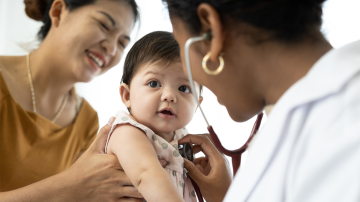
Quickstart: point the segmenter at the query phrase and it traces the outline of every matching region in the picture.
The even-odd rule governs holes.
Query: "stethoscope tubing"
[[[234,150],[228,150],[224,148],[214,130],[212,126],[210,126],[207,128],[210,134],[211,139],[216,148],[222,153],[232,158],[233,174],[234,178],[240,166],[241,162],[241,155],[245,152],[248,147],[249,144],[259,129],[262,121],[263,113],[259,113],[261,114],[258,114],[252,130],[248,139],[244,145],[238,149]]]
[[[250,135],[248,139],[244,145],[238,149],[234,150],[228,150],[224,148],[215,132],[212,127],[209,123],[200,105],[199,98],[195,89],[195,84],[192,75],[190,64],[190,57],[189,53],[191,44],[198,41],[205,40],[201,35],[197,37],[193,37],[187,40],[185,44],[185,63],[191,90],[195,101],[200,110],[205,121],[207,125],[207,128],[210,134],[211,139],[217,149],[222,153],[232,158],[233,172],[234,177],[237,172],[241,163],[241,156],[247,149],[249,144],[259,129],[262,121],[263,113],[258,114]],[[199,188],[193,179],[190,179],[193,185],[199,201],[203,202],[203,198]]]

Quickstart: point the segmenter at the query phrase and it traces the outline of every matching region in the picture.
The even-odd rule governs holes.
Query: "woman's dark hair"
[[[24,0],[25,6],[26,4],[25,10],[28,16],[33,19],[38,21],[42,20],[44,24],[40,29],[38,33],[38,37],[40,40],[44,40],[48,33],[51,27],[51,20],[49,14],[50,9],[54,0]],[[98,0],[64,0],[66,4],[67,10],[72,11],[83,6],[89,5],[94,3]],[[127,2],[131,7],[133,11],[135,22],[139,19],[139,16],[138,7],[135,1],[136,0],[118,0],[120,1]]]
[[[210,4],[219,14],[222,22],[227,26],[232,27],[236,27],[236,23],[241,22],[246,23],[254,27],[269,31],[273,34],[273,39],[289,42],[292,41],[296,41],[305,37],[314,32],[320,32],[320,27],[322,23],[322,4],[327,0],[161,0],[168,5],[167,6],[171,16],[178,17],[186,24],[192,34],[199,34],[201,27],[197,12],[197,7],[202,3]]]
[[[166,66],[175,61],[180,61],[180,48],[177,42],[171,33],[163,31],[156,31],[146,35],[136,42],[132,47],[127,55],[125,60],[121,82],[126,84],[130,86],[131,81],[136,72],[142,65],[147,64],[155,64],[163,66]],[[200,95],[202,91],[202,87],[200,85]]]

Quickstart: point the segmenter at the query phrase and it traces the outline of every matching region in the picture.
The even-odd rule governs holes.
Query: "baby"
[[[148,34],[134,44],[126,58],[124,66],[124,71],[120,88],[120,95],[130,114],[123,111],[117,112],[115,121],[109,134],[105,152],[116,155],[124,170],[134,185],[148,202],[174,201],[197,201],[194,189],[189,178],[184,175],[184,161],[178,150],[178,140],[184,137],[187,133],[184,127],[190,122],[197,108],[196,104],[193,99],[190,84],[182,69],[179,47],[171,33],[158,31]],[[167,160],[167,165],[164,169],[159,162],[160,158]],[[199,85],[195,84],[200,95],[202,89]]]

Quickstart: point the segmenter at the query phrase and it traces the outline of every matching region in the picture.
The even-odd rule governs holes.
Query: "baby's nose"
[[[162,101],[170,102],[175,103],[176,103],[177,100],[175,94],[171,91],[167,91],[163,93],[162,97]]]

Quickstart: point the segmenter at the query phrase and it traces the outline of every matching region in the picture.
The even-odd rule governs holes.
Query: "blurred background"
[[[120,63],[105,74],[88,83],[80,83],[76,85],[77,93],[86,99],[98,113],[101,126],[105,125],[110,117],[114,115],[119,110],[126,110],[120,99],[118,91],[122,74],[122,70],[125,56],[135,41],[150,32],[160,30],[172,32],[172,28],[167,11],[161,0],[136,0],[139,7],[141,16],[140,25],[135,26],[131,36],[132,41],[126,50],[123,58]],[[25,55],[30,50],[36,48],[39,44],[36,37],[37,32],[42,24],[27,17],[25,13],[23,0],[0,0],[0,55]],[[322,30],[324,34],[334,47],[337,48],[349,43],[360,39],[360,0],[329,0],[324,4],[323,21],[323,25]],[[225,107],[219,105],[216,98],[206,87],[203,94],[204,100],[202,104],[203,109],[210,123],[213,127],[225,147],[229,149],[236,149],[242,145],[248,137],[254,122],[254,118],[244,123],[236,123],[229,117]],[[189,133],[207,133],[206,124],[198,110],[193,120],[187,127]],[[262,123],[266,123],[266,115]],[[242,160],[246,161],[246,154]]]

